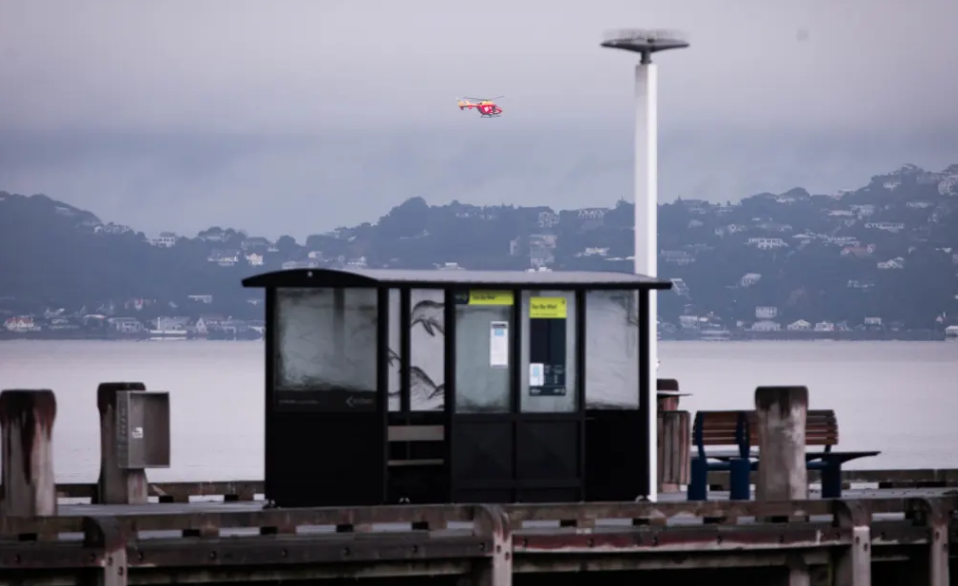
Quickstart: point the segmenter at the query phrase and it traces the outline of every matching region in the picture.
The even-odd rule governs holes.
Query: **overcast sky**
[[[233,226],[272,237],[288,232],[296,237],[375,219],[408,197],[421,196],[430,202],[509,203],[570,208],[609,204],[632,193],[633,55],[598,47],[605,29],[628,27],[676,28],[687,32],[692,48],[660,55],[660,200],[683,196],[723,201],[800,185],[819,193],[863,185],[871,175],[911,162],[936,170],[958,161],[956,0],[589,0],[517,0],[493,3],[446,0],[209,0],[0,0],[0,190],[29,194],[41,192],[151,233],[167,228],[190,235],[209,225]],[[505,115],[492,121],[454,107],[457,95],[500,96]]]

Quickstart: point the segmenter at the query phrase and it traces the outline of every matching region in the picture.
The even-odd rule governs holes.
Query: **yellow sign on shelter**
[[[567,319],[567,299],[563,297],[532,297],[530,300],[530,319]]]
[[[514,304],[513,291],[507,291],[470,290],[469,295],[468,305],[475,305],[511,306]]]

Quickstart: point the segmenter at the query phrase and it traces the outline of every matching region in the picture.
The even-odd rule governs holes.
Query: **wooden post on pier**
[[[2,515],[27,517],[42,516],[55,516],[57,512],[57,497],[53,463],[52,435],[56,414],[56,399],[52,390],[4,390],[0,395],[0,426],[2,430],[2,482],[3,494]]]
[[[148,487],[145,469],[121,469],[117,445],[117,430],[116,426],[117,394],[124,391],[146,391],[145,385],[140,382],[108,382],[99,384],[97,391],[97,403],[100,419],[101,459],[97,498],[98,504],[144,504],[148,502]]]
[[[803,500],[808,499],[808,483],[805,456],[805,436],[808,402],[808,392],[806,387],[759,387],[755,393],[760,461],[757,472],[756,487],[756,501],[780,501]],[[790,560],[780,582],[784,586],[807,586],[810,582],[809,568],[796,560]],[[781,519],[770,518],[762,521],[777,521]]]
[[[659,411],[658,416],[658,467],[659,493],[676,492],[680,490],[680,485],[688,485],[690,480],[691,450],[691,423],[690,413],[686,411]]]
[[[679,402],[680,398],[679,391],[680,390],[678,381],[675,379],[657,379],[657,392],[659,393],[657,399],[658,412],[667,411],[677,411],[679,407]]]
[[[779,501],[804,500],[808,498],[808,482],[805,455],[805,436],[808,401],[808,391],[805,386],[759,387],[755,393],[760,459],[756,482],[756,501]]]

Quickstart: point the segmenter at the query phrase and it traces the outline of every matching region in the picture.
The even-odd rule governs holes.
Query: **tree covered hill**
[[[259,294],[240,288],[241,278],[261,271],[305,266],[435,268],[451,262],[468,269],[527,269],[632,270],[633,204],[623,201],[612,207],[556,211],[548,207],[474,206],[457,202],[432,207],[416,196],[397,206],[376,222],[309,236],[303,243],[285,235],[274,242],[236,229],[212,227],[190,238],[166,233],[152,240],[131,228],[101,221],[97,216],[42,195],[28,197],[0,192],[0,312],[39,312],[52,307],[76,311],[111,305],[121,309],[134,300],[159,314],[196,312],[197,296],[213,296],[215,312],[256,317],[262,310],[246,302]],[[676,321],[682,314],[716,315],[728,320],[756,321],[756,307],[775,307],[778,319],[859,323],[868,315],[914,328],[944,327],[958,314],[958,164],[934,173],[909,165],[876,177],[859,189],[823,196],[796,188],[781,194],[758,193],[735,204],[714,204],[695,198],[659,205],[659,276],[678,279],[675,292],[661,295],[662,319]]]

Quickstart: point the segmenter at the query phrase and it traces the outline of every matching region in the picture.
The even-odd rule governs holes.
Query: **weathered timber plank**
[[[776,550],[772,549],[731,552],[722,550],[696,552],[692,554],[650,550],[639,555],[570,555],[550,556],[534,555],[516,556],[513,571],[518,574],[539,573],[647,571],[705,569],[732,569],[785,566],[796,554],[800,554],[807,565],[824,566],[830,562],[830,553],[827,548],[798,550]]]
[[[224,538],[208,539],[147,540],[131,545],[128,551],[129,564],[133,567],[201,567],[247,565],[258,566],[278,564],[284,565],[413,560],[466,559],[484,558],[490,555],[492,540],[486,537],[464,534],[439,537],[412,533],[379,534],[375,537],[352,538],[316,536],[276,536],[241,539]]]
[[[443,529],[453,522],[468,522],[474,519],[475,507],[439,505],[289,509],[264,509],[223,503],[199,505],[148,505],[103,507],[103,514],[113,515],[128,534],[150,531],[189,530],[212,536],[215,530],[238,528],[280,528],[346,526],[358,527],[390,524],[407,526],[414,523],[419,528]],[[587,503],[508,505],[503,508],[514,530],[529,522],[552,522],[580,528],[592,527],[600,520],[632,519],[634,524],[666,524],[674,520],[720,519],[727,524],[758,517],[816,517],[833,515],[835,502],[861,502],[871,514],[903,513],[908,510],[909,494],[894,497],[865,499],[860,501],[813,500],[790,502],[723,501],[640,503]],[[0,537],[19,540],[30,539],[30,535],[82,532],[81,516],[60,515],[56,517],[36,517],[32,518],[0,517]],[[944,511],[958,511],[958,496],[932,498]],[[96,515],[100,507],[87,505],[80,508],[84,516]]]
[[[450,522],[467,522],[473,519],[473,506],[459,505],[352,507],[290,509],[255,509],[239,510],[229,505],[221,505],[221,509],[208,505],[191,512],[189,506],[167,505],[146,505],[128,506],[132,512],[124,514],[124,506],[115,505],[105,507],[129,534],[146,531],[185,530],[207,530],[211,528],[245,528],[319,526],[360,526],[378,524],[417,524],[421,527],[444,526]],[[82,531],[81,516],[59,516],[44,518],[28,518],[0,517],[0,536],[22,535],[45,532],[50,533],[66,533]],[[92,515],[98,507],[90,505],[83,510],[86,515]],[[171,512],[165,512],[163,508],[171,508]]]
[[[514,537],[516,554],[527,553],[620,553],[658,551],[690,552],[697,551],[736,551],[758,549],[776,549],[830,547],[851,543],[851,533],[835,528],[829,523],[803,523],[797,524],[734,526],[702,526],[634,529],[628,530],[605,530],[586,533],[565,530],[559,531],[517,532]]]
[[[600,519],[635,519],[656,523],[678,518],[717,518],[736,519],[744,517],[773,516],[792,514],[805,516],[832,515],[832,505],[827,500],[808,500],[795,502],[771,503],[757,503],[753,501],[687,501],[652,503],[609,503],[510,505],[505,508],[514,527],[529,521],[570,521],[582,525],[589,525]]]
[[[474,562],[470,559],[455,560],[446,559],[442,560],[416,560],[382,561],[374,563],[334,563],[231,567],[223,566],[174,568],[132,568],[131,583],[141,586],[168,586],[172,584],[207,584],[214,585],[252,583],[261,584],[265,583],[310,582],[325,580],[356,580],[372,578],[427,577],[464,575],[470,571]],[[75,585],[75,579],[61,584]],[[6,586],[1,577],[0,585]]]
[[[256,495],[262,495],[264,490],[263,481],[241,481],[190,482],[150,483],[147,488],[149,496],[158,498],[163,502],[189,502],[189,496],[203,497],[220,496],[229,497],[229,500],[253,500]],[[98,497],[98,489],[96,484],[78,483],[57,484],[57,494],[60,499],[88,499],[94,502]]]

